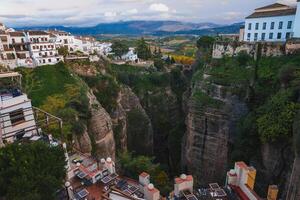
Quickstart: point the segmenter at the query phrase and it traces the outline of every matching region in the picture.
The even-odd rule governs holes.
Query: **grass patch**
[[[50,96],[56,94],[65,94],[65,85],[70,84],[76,84],[76,81],[74,77],[72,77],[68,69],[64,65],[62,62],[56,65],[51,65],[41,66],[34,69],[30,69],[20,68],[19,70],[22,74],[24,78],[22,83],[25,84],[25,89],[28,94],[32,100],[33,105],[38,106],[42,105],[49,95]]]
[[[223,102],[219,100],[214,99],[205,93],[199,90],[193,94],[193,100],[196,102],[197,106],[204,108],[205,107],[209,107],[218,109],[222,108],[223,105],[224,107],[224,102]]]

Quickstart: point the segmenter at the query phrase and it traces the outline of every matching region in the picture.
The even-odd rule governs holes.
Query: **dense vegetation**
[[[254,158],[259,158],[259,150],[257,147],[262,143],[271,143],[279,141],[289,143],[293,136],[293,124],[297,113],[300,108],[299,98],[300,72],[299,64],[300,62],[300,55],[296,55],[277,57],[263,57],[257,61],[244,53],[240,53],[238,56],[233,58],[227,57],[217,60],[212,59],[209,64],[202,67],[194,74],[193,82],[202,81],[206,86],[208,91],[210,91],[210,85],[215,84],[225,86],[231,93],[236,95],[243,101],[247,103],[250,111],[245,117],[240,120],[236,142],[235,140],[232,156],[232,160],[242,160],[249,161]],[[221,105],[205,93],[197,92],[194,95],[199,104],[211,107],[218,107]],[[210,40],[206,38],[203,42],[199,41],[197,46],[205,47],[209,47]],[[205,73],[206,78],[203,79]]]
[[[64,123],[63,130],[63,137],[68,138],[71,142],[72,138],[72,133],[80,134],[84,131],[86,122],[89,117],[87,92],[87,88],[77,76],[71,73],[63,63],[51,66],[42,66],[35,69],[24,69],[26,68],[17,69],[23,74],[23,84],[26,92],[32,100],[33,105],[42,109],[63,119]],[[60,137],[57,125],[52,125],[50,128],[56,137]]]
[[[155,187],[160,189],[161,194],[167,196],[169,191],[171,190],[170,180],[169,179],[167,174],[161,168],[159,164],[153,164],[154,159],[149,157],[143,156],[134,156],[130,153],[125,152],[119,154],[119,159],[118,161],[120,166],[120,170],[122,174],[132,178],[137,179],[140,173],[145,172],[149,173],[151,176],[151,181],[155,186]]]
[[[65,159],[63,151],[60,147],[51,147],[46,144],[37,142],[32,144],[12,144],[0,149],[0,197],[6,197],[6,199],[15,200],[24,200],[22,199],[38,200],[42,199],[49,200],[55,199],[56,192],[62,187],[65,176]]]

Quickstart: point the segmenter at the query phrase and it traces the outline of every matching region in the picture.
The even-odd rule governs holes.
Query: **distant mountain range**
[[[93,27],[77,27],[55,26],[30,26],[18,28],[16,29],[21,30],[31,29],[36,30],[45,30],[54,29],[66,31],[76,35],[87,35],[110,34],[133,35],[156,35],[160,36],[165,35],[183,35],[181,34],[190,35],[202,35],[222,33],[237,33],[242,23],[231,24],[226,26],[212,23],[190,23],[174,21],[128,21],[124,22],[122,21],[120,22],[106,23],[102,23],[97,25]]]

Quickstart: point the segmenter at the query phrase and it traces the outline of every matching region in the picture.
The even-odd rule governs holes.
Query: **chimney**
[[[233,169],[232,169],[228,172],[227,173],[227,181],[226,186],[227,184],[235,186],[237,185],[237,175],[235,170]]]
[[[277,186],[275,185],[270,185],[268,188],[268,193],[267,200],[277,200],[278,191],[279,191]]]
[[[255,182],[256,176],[256,169],[253,167],[248,167],[247,181],[246,183],[253,191],[254,189]]]
[[[180,192],[185,190],[189,190],[192,194],[193,190],[193,176],[189,175],[182,174],[179,178],[175,178],[174,191],[174,195],[178,197],[180,196]]]
[[[150,183],[150,175],[148,173],[144,172],[142,172],[139,176],[139,182],[140,190],[143,191],[145,186],[148,186]]]
[[[149,184],[145,186],[144,187],[144,198],[147,200],[159,200],[160,198],[160,191],[154,187],[154,185],[150,183],[151,184]]]
[[[106,160],[106,167],[111,174],[115,173],[115,165],[111,158],[109,156]]]

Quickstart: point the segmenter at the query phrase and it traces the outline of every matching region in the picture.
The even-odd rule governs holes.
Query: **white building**
[[[189,175],[182,174],[180,177],[176,178],[175,179],[174,190],[174,194],[177,198],[178,197],[182,196],[181,192],[188,190],[191,193],[193,193],[193,176]]]
[[[32,108],[31,101],[26,94],[22,93],[19,87],[21,75],[14,72],[8,73],[0,73],[0,80],[6,80],[0,83],[0,142],[0,146],[6,143],[11,143],[15,141],[23,138],[26,134],[29,138],[37,132],[36,125]],[[7,80],[12,80],[10,84],[7,84]]]
[[[16,56],[16,67],[20,67],[25,66],[33,67],[33,61],[30,55],[29,46],[29,41],[26,39],[26,35],[24,34],[25,33],[20,31],[17,31],[13,32],[8,32],[9,36],[9,44],[11,45],[15,52]],[[11,68],[13,68],[12,65]]]
[[[133,48],[129,48],[129,51],[127,53],[122,56],[121,57],[122,60],[129,62],[137,62],[138,60],[138,56],[134,51],[136,50]]]
[[[74,44],[75,36],[71,35],[71,34],[64,31],[63,31],[52,30],[47,32],[50,33],[50,38],[52,39],[55,44],[57,48],[62,47],[67,47],[69,52],[73,52],[74,50]]]
[[[255,12],[250,15],[251,16],[246,17],[245,24],[245,30],[243,34],[244,41],[250,42],[261,41],[284,42],[288,39],[295,37],[300,37],[300,0],[297,1],[297,6],[295,7],[278,3],[273,4],[263,7],[255,9]]]
[[[29,50],[35,66],[48,65],[55,64],[61,61],[62,61],[62,57],[58,55],[58,50],[57,52],[56,46],[54,42],[50,41],[50,34],[46,32],[42,31],[29,31],[25,32],[27,42],[29,43]]]

